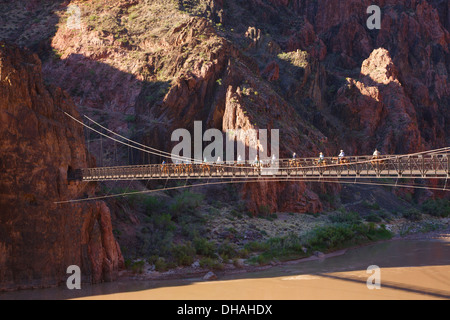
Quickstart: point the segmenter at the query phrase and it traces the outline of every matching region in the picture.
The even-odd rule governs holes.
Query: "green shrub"
[[[194,261],[196,251],[195,249],[190,242],[186,242],[188,243],[181,245],[173,246],[172,251],[172,255],[175,259],[175,263],[179,266],[191,266]]]
[[[332,205],[334,205],[337,201],[337,197],[334,195],[326,193],[321,193],[320,195],[319,193],[319,198],[324,202],[326,202]]]
[[[53,49],[53,59],[56,60],[61,59],[61,58],[63,55],[63,53],[58,51],[57,49]]]
[[[199,262],[201,267],[207,269],[219,270],[223,270],[224,266],[220,262],[215,259],[209,257],[205,257],[201,259],[200,260]]]
[[[245,249],[249,251],[250,252],[260,252],[265,251],[269,249],[269,247],[268,243],[264,242],[263,242],[254,241],[250,242],[245,245]]]
[[[242,219],[243,217],[242,213],[234,209],[231,211],[231,215],[234,217],[239,218],[237,219]]]
[[[380,210],[380,205],[377,203],[371,203],[367,201],[363,201],[363,203],[362,203],[365,208],[372,210]]]
[[[132,123],[136,122],[136,116],[134,115],[128,115],[125,117],[125,121],[128,123]]]
[[[323,251],[327,249],[334,249],[338,248],[345,242],[353,238],[353,233],[351,229],[347,225],[341,224],[329,226],[315,229],[310,236],[308,243],[311,248]]]
[[[216,256],[217,247],[215,243],[211,242],[204,238],[198,238],[194,239],[194,246],[197,254],[201,255],[206,257],[215,258]]]
[[[367,225],[363,224],[336,224],[329,226],[319,227],[310,232],[306,237],[306,246],[312,251],[330,251],[343,248],[350,245],[366,243],[383,239],[388,239],[392,237],[392,233],[383,226],[377,228],[375,224],[371,223]]]
[[[399,198],[401,198],[406,201],[410,203],[413,203],[413,195],[410,193],[405,193],[404,195]]]
[[[244,259],[248,258],[250,254],[248,250],[244,248],[245,249],[240,249],[238,252],[238,257]]]
[[[262,253],[255,257],[250,258],[248,262],[255,264],[263,265],[267,264],[275,259],[282,261],[300,258],[305,256],[302,243],[300,237],[294,234],[289,234],[288,236],[282,237],[272,238],[266,241],[265,243],[256,245],[254,249],[259,248]]]
[[[140,260],[142,261],[137,261],[131,264],[131,269],[133,273],[135,273],[142,274],[144,270],[145,262],[145,261]]]
[[[292,233],[287,236],[279,238],[272,238],[267,241],[268,244],[271,251],[280,252],[288,250],[299,251],[301,250],[302,246],[300,237]]]
[[[214,207],[211,207],[209,210],[209,214],[212,215],[218,215],[220,214],[220,210]]]
[[[227,241],[224,242],[224,243],[220,245],[218,249],[218,253],[222,256],[222,258],[232,259],[238,256],[238,249],[236,245]]]
[[[175,231],[176,227],[175,223],[172,220],[172,218],[170,214],[156,214],[153,218],[153,222],[156,228],[162,230],[171,231]]]
[[[125,263],[125,268],[128,269],[131,267],[132,263],[133,263],[131,259],[127,258],[126,260],[125,258],[124,265]]]
[[[425,233],[432,232],[440,229],[442,227],[439,224],[431,222],[427,222],[423,224],[420,229],[420,232]]]
[[[201,206],[203,199],[203,195],[199,194],[195,194],[187,191],[183,193],[176,196],[173,202],[170,207],[170,210],[173,216],[178,216],[184,213],[193,213],[195,209],[197,209]]]
[[[168,270],[168,265],[165,259],[163,258],[158,258],[158,259],[155,263],[155,270],[159,272],[164,272]]]
[[[259,208],[259,214],[264,217],[267,217],[271,215],[272,214],[270,206],[266,205],[261,205]]]
[[[446,199],[437,199],[435,200],[429,200],[423,203],[422,206],[422,211],[426,214],[437,217],[446,217],[450,216],[450,200]]]
[[[161,201],[157,198],[152,196],[149,196],[144,199],[143,204],[147,214],[158,210],[161,209],[162,205]]]
[[[146,233],[139,232],[136,235],[139,246],[135,247],[136,251],[135,254],[139,256],[149,256],[153,255],[162,256],[167,256],[170,254],[174,238],[174,233],[170,229],[166,229],[158,227],[154,225],[147,225],[149,231]]]
[[[359,223],[361,222],[361,218],[358,212],[347,212],[343,210],[340,211],[340,212],[332,214],[328,216],[329,220],[333,223],[351,223],[349,224],[355,223]]]
[[[384,210],[381,210],[378,212],[377,213],[379,217],[387,222],[390,222],[392,219],[392,214]]]
[[[377,214],[375,213],[371,213],[365,217],[365,219],[367,222],[371,222],[378,223],[382,222],[382,218]]]
[[[204,257],[199,260],[200,267],[210,269],[208,268],[212,268],[216,260],[212,258],[208,257]]]
[[[269,264],[272,260],[273,262],[274,257],[271,253],[265,252],[257,256],[251,258],[247,261],[251,264],[264,265],[265,265]]]
[[[280,261],[296,259],[306,256],[305,247],[308,252],[319,251],[326,252],[342,248],[350,245],[359,244],[385,239],[391,239],[392,233],[386,229],[385,224],[378,227],[373,223],[366,224],[358,223],[351,224],[345,223],[340,223],[327,226],[319,227],[309,232],[302,238],[295,234],[291,234],[285,237],[277,238],[272,238],[263,243],[253,242],[246,245],[246,249],[253,252],[261,252],[260,254],[249,259],[249,263],[264,265],[275,259]]]
[[[403,217],[411,221],[418,221],[422,220],[422,216],[421,212],[418,209],[414,208],[410,208],[412,209],[405,210],[402,214]]]
[[[159,258],[158,256],[154,255],[150,256],[147,260],[147,262],[151,265],[155,265]]]
[[[181,228],[181,233],[186,239],[193,240],[200,237],[201,236],[199,235],[204,233],[204,229],[203,224],[197,221],[182,221],[178,223]]]

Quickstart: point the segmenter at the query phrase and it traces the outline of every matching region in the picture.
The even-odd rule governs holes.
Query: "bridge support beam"
[[[446,155],[447,161],[447,179],[450,175],[450,156],[448,155]]]

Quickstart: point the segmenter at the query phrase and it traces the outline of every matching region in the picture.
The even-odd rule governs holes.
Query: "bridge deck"
[[[244,161],[240,163],[214,164],[216,163],[148,165],[141,165],[121,167],[92,168],[76,170],[68,179],[83,181],[154,180],[161,179],[197,179],[214,178],[218,179],[233,178],[240,178],[244,179],[260,177],[299,178],[311,179],[330,178],[448,178],[450,174],[450,158],[448,154],[441,155],[411,156],[383,156],[375,159],[371,156],[357,157],[346,157],[341,161],[336,158],[326,158],[319,164],[318,158],[285,159],[274,162],[268,161],[264,164],[256,164],[250,161]]]

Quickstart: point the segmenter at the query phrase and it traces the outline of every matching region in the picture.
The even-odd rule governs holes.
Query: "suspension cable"
[[[139,145],[140,147],[135,146],[125,142],[121,141],[102,133],[78,120],[67,112],[63,111],[65,115],[66,115],[73,120],[87,128],[107,138],[137,150],[158,156],[176,160],[185,161],[187,160],[196,162],[199,159],[192,159],[185,157],[173,155],[167,152],[144,145],[137,142],[124,137],[118,134],[113,131],[102,126],[93,120],[86,116],[85,117],[90,121],[91,121],[105,130],[115,135],[132,143]],[[424,151],[411,154],[387,156],[378,160],[384,160],[384,161],[397,158],[401,158],[421,155],[428,154],[439,154],[450,150],[450,147],[442,148],[428,151]],[[376,161],[372,159],[368,160],[354,162],[350,163],[353,165],[358,164],[362,164],[374,161]],[[323,168],[339,166],[344,166],[347,164],[331,164],[320,166]],[[213,166],[218,167],[225,167],[232,168],[236,166],[232,165],[226,165],[214,163]],[[308,167],[302,167],[302,169],[307,169],[316,168],[316,166],[312,166]],[[249,167],[241,166],[241,168],[250,169],[254,167]],[[151,150],[146,150],[141,148],[141,147],[146,148]],[[304,158],[310,160],[316,158]],[[288,160],[286,159],[279,159],[282,160]]]
[[[419,185],[401,184],[380,183],[366,182],[354,182],[335,180],[309,179],[264,179],[252,180],[234,181],[234,180],[223,182],[204,183],[189,185],[157,189],[133,192],[125,192],[120,194],[94,197],[83,199],[54,202],[56,204],[66,204],[90,201],[98,201],[113,198],[143,194],[147,194],[166,191],[183,189],[195,187],[218,185],[251,183],[266,183],[289,182],[295,183],[296,182],[324,183],[341,184],[352,184],[376,186],[393,187],[402,188],[425,189],[429,190],[442,191],[442,188],[418,186]],[[450,189],[448,189],[444,191],[450,191]]]

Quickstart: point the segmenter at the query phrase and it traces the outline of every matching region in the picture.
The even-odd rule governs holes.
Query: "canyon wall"
[[[113,236],[109,208],[102,202],[87,202],[76,204],[56,204],[56,202],[92,196],[96,186],[79,183],[68,183],[68,172],[72,169],[92,166],[94,161],[86,151],[83,128],[65,116],[63,112],[79,117],[71,98],[59,88],[48,88],[44,83],[41,73],[41,61],[36,55],[12,45],[0,43],[0,261],[0,290],[9,290],[21,288],[37,288],[59,285],[65,282],[68,276],[65,271],[72,264],[81,268],[83,282],[97,283],[116,279],[123,260],[119,247]]]
[[[96,1],[64,2],[42,5],[43,0],[26,7],[28,20],[35,21],[33,25],[25,24],[15,28],[0,28],[0,33],[12,41],[32,48],[46,58],[43,64],[45,79],[69,92],[80,110],[112,129],[153,147],[170,151],[173,144],[169,140],[172,130],[180,128],[192,129],[194,121],[202,120],[205,128],[213,127],[224,130],[270,128],[280,128],[282,157],[290,157],[294,151],[300,156],[312,157],[323,151],[327,156],[337,155],[342,148],[349,155],[371,154],[376,147],[385,154],[414,152],[446,146],[450,141],[449,111],[450,97],[449,23],[448,2],[440,0],[352,0],[348,1],[284,0],[176,1],[124,1],[114,0],[100,6]],[[334,187],[306,186],[300,183],[292,187],[246,185],[241,192],[253,212],[267,205],[274,211],[283,210],[302,212],[322,210],[317,194],[337,191]],[[381,30],[369,30],[366,26],[368,5],[379,5],[382,11]],[[65,23],[68,17],[64,10],[69,3],[78,5],[81,10],[81,24],[79,29],[68,28]],[[163,159],[135,154],[133,160],[157,163]],[[7,9],[12,17],[20,6],[14,2]],[[31,30],[40,30],[38,38]]]

